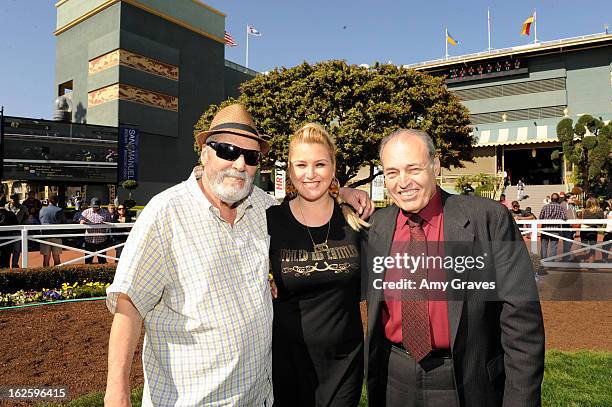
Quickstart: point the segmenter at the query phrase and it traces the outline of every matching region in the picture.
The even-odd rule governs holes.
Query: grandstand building
[[[612,119],[612,34],[605,33],[559,40],[534,43],[526,45],[418,63],[404,66],[432,74],[445,76],[448,89],[458,97],[469,110],[470,117],[477,143],[474,149],[474,163],[465,162],[465,168],[443,169],[441,182],[451,187],[457,176],[480,173],[495,174],[506,171],[514,185],[520,178],[530,185],[551,185],[553,190],[564,190],[570,181],[570,169],[551,160],[551,152],[562,149],[556,133],[557,123],[566,116],[576,121],[581,114],[590,114],[606,121]]]

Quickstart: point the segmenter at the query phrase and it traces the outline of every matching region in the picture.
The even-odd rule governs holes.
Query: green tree
[[[609,179],[612,172],[612,122],[606,124],[601,120],[588,115],[582,115],[577,121],[575,126],[572,119],[566,118],[560,121],[557,126],[557,134],[562,144],[563,155],[565,160],[574,165],[574,178],[583,191],[587,192],[601,185],[601,180]],[[553,158],[559,156],[558,150],[553,153]]]
[[[372,168],[379,163],[377,148],[382,138],[398,128],[418,128],[427,132],[432,136],[444,168],[462,167],[461,161],[471,161],[473,137],[470,133],[468,110],[447,89],[442,78],[388,64],[377,64],[370,68],[347,64],[343,61],[332,60],[315,64],[304,63],[292,68],[278,68],[266,74],[257,76],[241,86],[242,93],[239,99],[226,101],[217,106],[212,104],[196,124],[194,134],[209,127],[210,120],[220,108],[237,101],[244,104],[253,116],[261,132],[270,135],[271,152],[262,161],[262,168],[271,168],[276,161],[286,162],[289,138],[294,131],[307,122],[316,122],[326,127],[335,140],[337,148],[337,176],[342,186],[357,175],[358,170],[366,165]],[[352,183],[353,188],[370,182],[376,174],[371,169],[370,176]]]
[[[128,190],[129,196],[129,200],[132,200],[132,191],[138,187],[139,185],[137,181],[135,180],[126,180],[122,182],[121,185],[124,189]]]

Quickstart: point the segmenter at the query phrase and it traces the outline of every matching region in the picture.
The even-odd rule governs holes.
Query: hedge
[[[112,283],[117,265],[113,263],[90,265],[79,264],[56,267],[45,267],[30,269],[4,269],[0,270],[0,293],[12,293],[22,290],[40,290],[61,287],[63,283],[71,284],[85,280],[91,282]]]

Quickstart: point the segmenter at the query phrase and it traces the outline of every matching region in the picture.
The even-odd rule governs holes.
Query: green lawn
[[[546,353],[546,365],[542,393],[543,407],[565,407],[612,406],[612,352],[596,352],[582,351],[570,353],[551,350]]]
[[[566,352],[551,350],[546,353],[546,365],[542,393],[542,407],[595,407],[612,406],[612,352],[592,352],[588,351]],[[73,407],[103,407],[103,392],[90,394],[65,404],[64,406]],[[139,406],[142,398],[142,388],[134,390],[132,394],[132,406]],[[367,400],[364,389],[359,407],[367,407]],[[60,404],[42,404],[39,406],[60,406]]]

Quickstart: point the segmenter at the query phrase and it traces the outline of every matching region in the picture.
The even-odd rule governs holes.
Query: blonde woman
[[[268,209],[267,214],[272,274],[278,290],[274,306],[273,343],[273,377],[275,406],[358,406],[363,378],[363,334],[359,308],[360,294],[360,229],[368,225],[337,199],[339,186],[335,176],[336,164],[334,143],[324,128],[316,124],[307,124],[294,134],[289,144],[287,198],[281,205]]]

